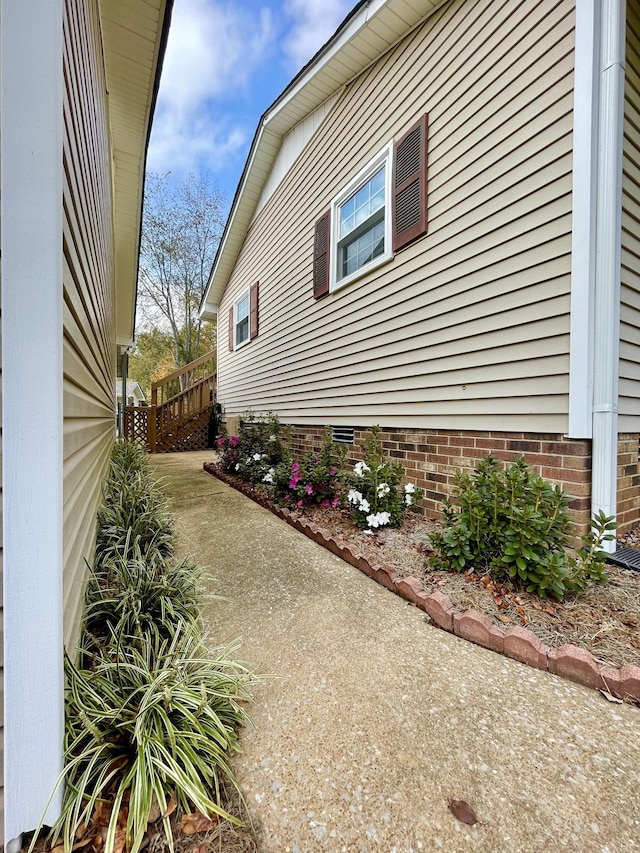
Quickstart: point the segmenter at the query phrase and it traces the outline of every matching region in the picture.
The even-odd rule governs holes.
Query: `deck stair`
[[[151,385],[151,405],[146,406],[126,407],[124,413],[124,434],[127,439],[140,442],[150,453],[202,449],[207,447],[209,420],[216,389],[215,351],[212,351]]]

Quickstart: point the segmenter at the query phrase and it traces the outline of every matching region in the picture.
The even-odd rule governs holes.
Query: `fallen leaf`
[[[207,853],[207,849],[206,845],[202,844],[195,847],[193,849],[192,853]]]
[[[466,801],[460,800],[449,800],[448,805],[449,809],[458,820],[468,825],[475,825],[478,821],[474,811]]]
[[[603,696],[610,702],[619,704],[623,704],[623,700],[613,695],[607,691],[603,689],[599,690]]]
[[[512,623],[512,620],[507,616],[503,614],[499,613],[498,615],[497,613],[497,618],[501,621],[505,623]]]
[[[181,827],[185,835],[189,835],[201,832],[205,832],[215,827],[218,822],[218,818],[214,815],[211,819],[198,812],[182,816]]]
[[[530,603],[535,610],[540,611],[542,610],[542,606],[539,603],[539,602],[532,598]]]
[[[162,816],[164,818],[168,817],[175,812],[177,805],[175,798],[172,795],[169,800],[166,808]]]
[[[556,617],[556,612],[552,607],[548,606],[545,606],[542,608],[543,612],[544,612],[551,616]]]

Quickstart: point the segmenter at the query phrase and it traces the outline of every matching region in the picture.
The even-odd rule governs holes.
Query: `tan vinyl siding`
[[[110,156],[106,95],[97,1],[68,0],[66,4],[64,57],[65,107],[64,169],[64,480],[65,642],[70,649],[76,637],[85,577],[85,558],[91,560],[95,534],[95,515],[99,498],[99,486],[114,436],[114,401],[115,349],[111,207]]]
[[[275,410],[283,420],[298,423],[368,424],[486,430],[493,429],[563,432],[567,427],[568,377],[574,19],[572,2],[487,0],[472,3],[453,0],[379,60],[346,89],[252,224],[222,301],[220,317],[225,317],[234,297],[254,280],[260,280],[260,336],[237,352],[219,351],[219,396],[230,416],[246,410]],[[337,194],[393,137],[398,138],[424,111],[429,114],[429,233],[372,273],[316,302],[312,297],[313,226]]]
[[[640,428],[640,11],[636,3],[627,2],[626,38],[623,167],[621,298],[619,420],[619,432],[638,432]]]

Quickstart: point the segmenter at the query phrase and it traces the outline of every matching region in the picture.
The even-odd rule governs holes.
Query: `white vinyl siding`
[[[86,572],[85,558],[91,562],[95,539],[95,519],[100,493],[100,482],[114,437],[115,328],[114,319],[111,170],[105,82],[97,1],[68,0],[66,4],[64,58],[65,81],[64,202],[64,566],[65,643],[71,655],[77,634]]]
[[[627,2],[626,36],[624,126],[623,150],[622,252],[621,259],[621,307],[619,403],[619,423],[618,428],[620,432],[640,432],[640,426],[640,13],[637,3]]]
[[[429,428],[563,431],[567,430],[570,263],[574,9],[571,1],[538,0],[523,4],[494,0],[471,3],[452,0],[348,86],[251,226],[221,303],[228,309],[251,276],[261,277],[261,334],[255,345],[232,358],[219,348],[219,395],[228,415],[273,408],[284,422],[345,425],[376,423]],[[429,115],[428,164],[428,234],[359,281],[316,302],[312,296],[313,226],[335,197],[393,137],[398,138],[425,112]]]

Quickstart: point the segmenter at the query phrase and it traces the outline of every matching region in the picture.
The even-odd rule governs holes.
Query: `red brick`
[[[623,698],[631,698],[640,703],[640,667],[633,665],[627,665],[622,667],[620,671],[621,689]]]
[[[549,649],[547,666],[550,672],[571,680],[588,687],[599,689],[603,686],[599,667],[591,653],[586,650],[572,644],[566,644],[559,648]]]
[[[401,578],[395,578],[395,587],[398,594],[412,603],[418,603],[419,595],[424,592],[423,584],[419,579],[411,576]]]
[[[620,673],[620,669],[615,667],[606,667],[602,666],[600,669],[600,673],[601,683],[600,688],[619,698],[624,698],[622,690],[622,679]]]
[[[463,613],[455,613],[453,617],[453,628],[455,633],[464,638],[494,651],[502,653],[504,649],[504,633],[494,624],[490,618],[472,608]]]
[[[374,567],[374,572],[371,576],[380,584],[390,590],[395,591],[395,582],[396,570],[390,565],[386,564],[384,565],[377,565]]]
[[[455,609],[449,597],[439,591],[435,591],[427,596],[424,602],[424,608],[431,619],[437,626],[452,633],[453,630],[453,616]]]
[[[504,638],[504,653],[510,657],[537,668],[546,669],[547,661],[547,648],[537,636],[527,629],[518,626],[507,629]]]

